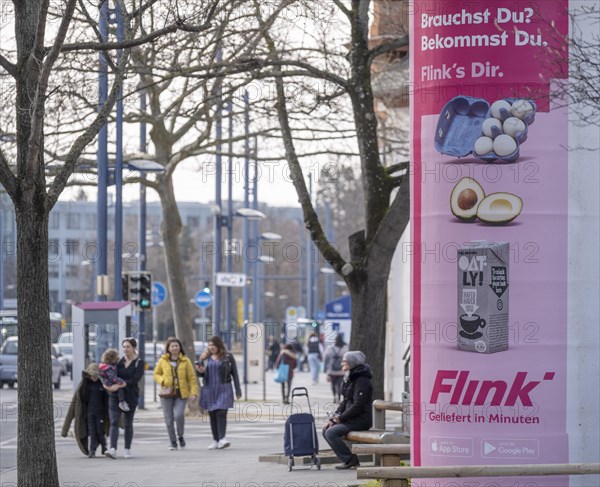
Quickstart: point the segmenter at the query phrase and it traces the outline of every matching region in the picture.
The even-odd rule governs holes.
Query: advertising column
[[[414,405],[411,460],[414,465],[472,465],[568,463],[568,442],[566,426],[567,352],[568,115],[565,101],[552,97],[554,80],[568,75],[568,1],[536,1],[457,2],[453,1],[414,1],[411,22],[412,128],[412,211],[414,256],[413,261],[413,343],[412,396]],[[555,478],[508,479],[450,481],[413,479],[413,485],[566,486],[569,480]]]

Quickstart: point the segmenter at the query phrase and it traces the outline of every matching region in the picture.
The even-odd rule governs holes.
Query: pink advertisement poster
[[[567,109],[553,92],[554,81],[567,75],[568,0],[463,2],[439,1],[415,1],[411,12],[412,156],[413,288],[412,397],[414,406],[411,457],[413,465],[496,465],[562,463],[568,462],[568,440],[566,431],[567,283]],[[430,485],[567,486],[566,478],[429,479],[413,479],[412,487]]]

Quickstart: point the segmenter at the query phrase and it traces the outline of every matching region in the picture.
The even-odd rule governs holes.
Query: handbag
[[[278,367],[274,377],[274,381],[278,383],[282,383],[288,381],[289,375],[289,365],[285,363],[280,363],[279,367]]]
[[[172,367],[173,381],[174,386],[161,386],[159,391],[158,396],[162,398],[173,398],[177,397],[176,388],[178,381],[175,367]]]
[[[162,386],[158,392],[158,396],[162,398],[172,398],[176,397],[176,394],[174,388],[170,386]]]

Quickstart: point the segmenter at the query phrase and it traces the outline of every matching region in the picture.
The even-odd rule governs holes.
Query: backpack
[[[341,371],[342,369],[342,356],[338,354],[340,350],[337,350],[331,359],[331,371],[336,371],[334,372]],[[335,347],[333,350],[336,351]]]

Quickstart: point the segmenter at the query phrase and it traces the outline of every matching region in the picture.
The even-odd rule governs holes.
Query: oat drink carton
[[[496,243],[483,240],[469,242],[462,248],[458,250],[458,285],[457,348],[461,350],[482,353],[492,353],[508,350],[509,321],[509,242]]]

